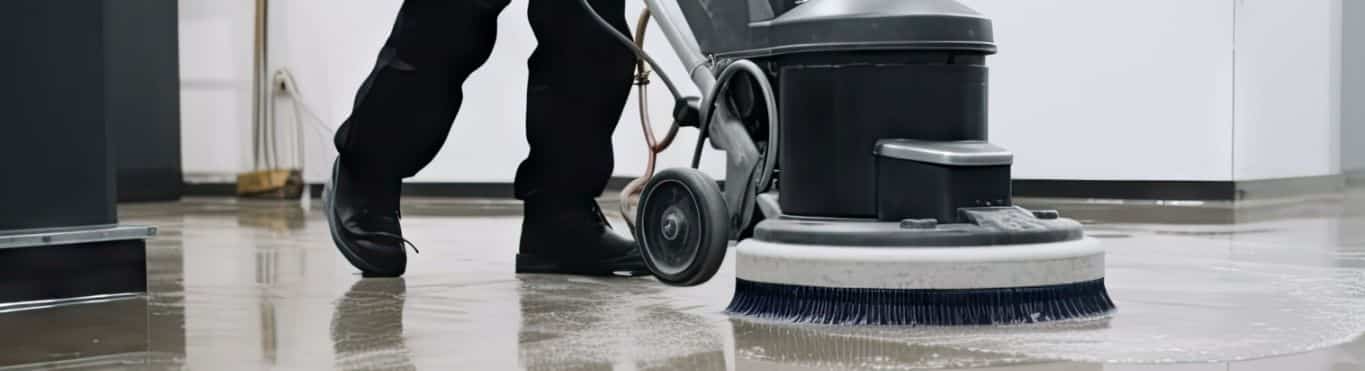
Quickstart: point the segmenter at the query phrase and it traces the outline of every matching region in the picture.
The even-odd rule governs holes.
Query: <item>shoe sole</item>
[[[567,263],[555,261],[551,261],[530,255],[518,254],[516,258],[516,274],[558,274],[588,276],[609,277],[621,276],[630,277],[646,276],[650,274],[649,270],[641,263],[639,267],[622,269],[604,268],[602,264],[586,263]]]
[[[333,172],[330,181],[324,185],[322,199],[324,212],[327,217],[330,234],[334,243],[338,250],[352,265],[361,270],[364,277],[397,277],[403,275],[401,271],[393,274],[379,273],[383,270],[376,269],[345,246],[337,227],[340,223],[333,209],[334,184],[338,176],[338,168],[339,164],[334,164]]]

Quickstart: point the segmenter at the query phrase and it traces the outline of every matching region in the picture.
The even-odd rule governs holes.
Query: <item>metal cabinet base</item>
[[[138,295],[146,292],[146,240],[157,232],[152,227],[118,226],[0,234],[0,312],[19,310],[35,307],[46,307],[65,303],[108,299],[113,297]]]

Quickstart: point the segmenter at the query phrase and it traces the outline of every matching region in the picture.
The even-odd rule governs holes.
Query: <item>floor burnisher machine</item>
[[[1082,225],[1050,211],[1030,211],[1012,204],[1011,194],[1012,153],[987,141],[987,56],[996,53],[991,20],[953,0],[648,0],[633,38],[615,31],[595,13],[596,20],[641,57],[638,82],[645,83],[653,67],[675,96],[674,123],[664,138],[655,138],[642,108],[646,138],[654,155],[668,146],[680,127],[697,127],[701,133],[690,168],[668,169],[655,174],[652,154],[646,176],[632,182],[622,194],[624,211],[652,272],[664,283],[686,286],[707,282],[719,269],[731,242],[738,240],[735,294],[729,312],[767,319],[826,324],[916,325],[979,325],[1029,323],[1100,316],[1115,310],[1104,284],[1105,255],[1097,240],[1085,238]],[[685,98],[641,46],[648,18],[658,25],[703,96]],[[726,153],[724,187],[697,169],[703,142]]]

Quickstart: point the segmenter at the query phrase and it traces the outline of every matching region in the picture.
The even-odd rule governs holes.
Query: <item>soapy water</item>
[[[1365,272],[1350,261],[1360,255],[1349,246],[1327,249],[1252,241],[1181,237],[1165,233],[1135,233],[1133,238],[1105,239],[1108,256],[1107,283],[1119,310],[1104,318],[1031,325],[953,328],[939,327],[894,328],[797,325],[741,319],[734,320],[737,357],[815,365],[883,369],[969,367],[1049,361],[1141,364],[1238,361],[1299,353],[1345,343],[1365,332]],[[1278,263],[1255,258],[1277,249],[1297,252],[1301,258]],[[1249,249],[1260,253],[1243,255]]]
[[[876,327],[805,325],[727,316],[722,313],[733,289],[722,281],[691,289],[668,289],[649,281],[623,285],[589,280],[521,279],[521,361],[527,366],[593,363],[629,359],[636,364],[677,366],[680,359],[704,369],[722,368],[727,351],[737,361],[758,361],[826,369],[882,369],[967,368],[1057,362],[1148,364],[1221,362],[1266,358],[1304,352],[1349,342],[1365,331],[1365,269],[1359,269],[1351,246],[1310,247],[1257,240],[1129,231],[1130,238],[1105,239],[1108,256],[1107,283],[1119,310],[1107,317],[1028,325],[972,327]],[[1298,259],[1271,259],[1287,251],[1294,252]],[[728,280],[730,266],[717,280]]]
[[[1057,362],[1148,364],[1225,362],[1280,356],[1336,346],[1365,333],[1365,219],[1332,216],[1217,225],[1089,225],[1086,233],[1101,238],[1108,254],[1106,283],[1119,311],[1105,318],[1020,326],[897,328],[799,325],[734,318],[723,313],[733,293],[733,255],[712,282],[693,288],[671,288],[651,279],[606,279],[545,275],[513,276],[509,250],[469,248],[434,249],[413,262],[404,289],[364,283],[336,266],[345,264],[324,241],[305,238],[293,245],[282,245],[279,236],[252,229],[227,229],[223,238],[220,219],[192,220],[186,233],[153,242],[162,250],[184,251],[172,260],[186,265],[148,276],[158,280],[149,301],[149,317],[169,333],[153,333],[154,341],[186,344],[182,362],[198,368],[254,357],[263,344],[274,344],[269,354],[290,355],[291,368],[370,369],[385,366],[417,365],[437,369],[563,369],[755,369],[796,367],[818,369],[898,369],[1024,366]],[[410,234],[432,246],[515,246],[516,219],[477,218],[405,220]],[[270,260],[317,263],[322,269],[277,272],[239,281],[201,273],[202,266],[235,263],[250,268],[263,263],[268,267],[293,267]],[[326,236],[324,223],[312,223],[302,236]],[[448,233],[453,229],[483,233]],[[281,321],[258,321],[279,316]]]

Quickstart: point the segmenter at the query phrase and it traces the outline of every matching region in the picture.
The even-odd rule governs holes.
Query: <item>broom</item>
[[[274,117],[272,88],[267,86],[264,72],[268,65],[266,52],[268,39],[267,20],[268,0],[257,0],[255,21],[254,98],[253,106],[254,118],[252,123],[253,139],[253,171],[237,174],[236,192],[239,197],[283,200],[298,199],[302,196],[305,187],[302,172],[304,162],[302,124],[296,125],[296,138],[298,142],[294,160],[296,167],[286,168],[280,166],[280,156],[278,138],[279,130]]]

